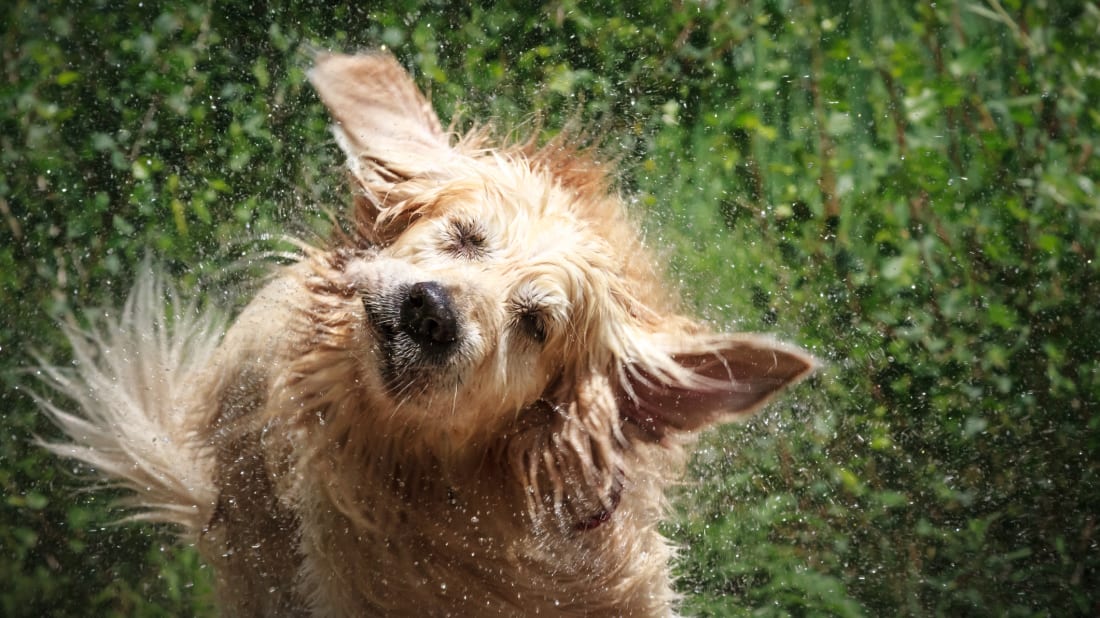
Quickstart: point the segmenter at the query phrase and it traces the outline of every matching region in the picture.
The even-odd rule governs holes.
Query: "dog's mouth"
[[[441,283],[434,281],[424,281],[400,286],[384,293],[364,295],[363,302],[368,323],[373,330],[381,355],[380,368],[385,388],[394,396],[413,396],[418,394],[410,391],[419,385],[424,389],[430,384],[438,384],[440,378],[448,374],[446,369],[452,365],[462,346],[465,325],[451,292]]]

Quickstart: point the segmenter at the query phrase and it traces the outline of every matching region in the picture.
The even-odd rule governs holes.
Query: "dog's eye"
[[[488,250],[487,241],[487,232],[478,222],[463,220],[452,221],[445,235],[445,249],[456,256],[468,259],[476,259],[485,256]]]
[[[537,343],[545,343],[547,336],[547,330],[545,317],[538,307],[520,304],[517,304],[514,310],[514,327]]]

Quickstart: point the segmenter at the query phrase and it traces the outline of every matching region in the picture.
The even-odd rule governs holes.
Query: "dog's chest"
[[[336,615],[361,615],[365,612],[380,615],[514,615],[541,612],[552,615],[575,611],[620,613],[635,606],[630,615],[664,615],[672,596],[662,569],[647,566],[662,565],[667,557],[663,542],[651,543],[643,531],[628,529],[611,520],[592,530],[533,530],[507,500],[483,487],[461,489],[448,488],[435,503],[382,493],[353,517],[340,513],[324,495],[316,495],[302,523],[303,578],[300,589],[325,592],[312,597],[326,599],[332,606],[316,609]],[[624,549],[642,550],[641,556],[631,557]]]

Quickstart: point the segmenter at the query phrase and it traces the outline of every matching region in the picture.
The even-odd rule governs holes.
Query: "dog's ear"
[[[371,236],[375,221],[389,205],[401,199],[400,191],[394,194],[395,188],[409,180],[437,178],[442,174],[446,161],[455,154],[437,116],[410,76],[391,54],[380,52],[354,56],[331,54],[319,55],[308,77],[335,121],[333,129],[337,141],[347,156],[349,170],[356,188],[356,223],[362,233]]]
[[[646,363],[637,361],[626,363],[620,374],[620,381],[616,396],[621,419],[645,439],[659,441],[670,433],[694,431],[710,425],[742,419],[761,408],[780,391],[807,376],[817,365],[813,357],[798,349],[761,336],[743,334],[687,337],[686,341],[657,343],[659,360]]]
[[[431,174],[442,153],[450,150],[448,138],[431,106],[404,69],[393,56],[382,52],[355,56],[328,54],[319,56],[308,77],[336,122],[337,139],[348,158],[354,174],[366,182],[385,182]]]

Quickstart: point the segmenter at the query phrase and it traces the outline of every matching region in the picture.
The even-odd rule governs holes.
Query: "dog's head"
[[[798,350],[755,335],[713,335],[677,312],[654,263],[595,158],[561,144],[492,147],[480,132],[453,140],[402,67],[390,55],[321,56],[309,77],[336,121],[335,134],[347,156],[355,196],[354,231],[345,249],[327,254],[317,288],[328,290],[332,299],[316,319],[320,332],[340,331],[343,342],[316,345],[344,351],[342,379],[357,392],[350,400],[370,403],[368,419],[360,409],[344,411],[375,436],[401,435],[407,448],[424,447],[438,454],[486,445],[516,427],[546,424],[550,435],[572,423],[602,449],[617,450],[632,441],[660,442],[669,436],[748,414],[813,368],[813,359]],[[298,375],[332,372],[333,361],[328,357]],[[314,400],[331,403],[332,395],[317,392]]]

